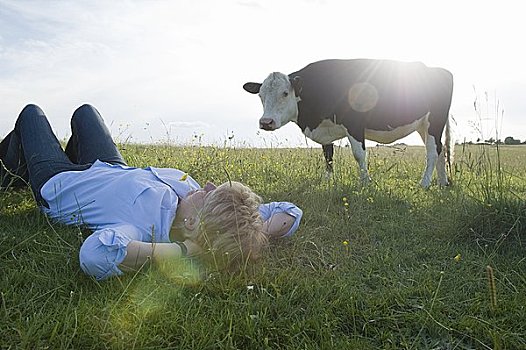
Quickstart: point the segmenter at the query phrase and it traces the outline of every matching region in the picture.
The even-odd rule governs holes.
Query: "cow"
[[[360,178],[364,183],[370,180],[367,167],[365,139],[384,144],[391,143],[417,131],[424,142],[426,150],[426,165],[421,181],[422,187],[427,188],[431,185],[433,172],[436,165],[438,185],[445,186],[449,184],[446,168],[446,160],[450,164],[453,151],[449,125],[449,111],[452,99],[453,76],[447,69],[430,67],[418,62],[403,62],[391,60],[363,59],[353,59],[347,60],[329,59],[311,63],[300,70],[287,75],[279,72],[272,73],[261,83],[248,82],[243,85],[243,89],[250,93],[259,95],[263,105],[263,115],[259,120],[259,127],[264,130],[275,130],[292,121],[298,125],[306,137],[322,145],[327,171],[332,173],[333,151],[333,141],[347,137],[360,170]],[[440,141],[445,128],[445,145]]]

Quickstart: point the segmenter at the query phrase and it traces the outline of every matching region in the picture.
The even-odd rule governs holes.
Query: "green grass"
[[[199,275],[195,263],[188,263],[173,270],[157,268],[99,283],[83,275],[78,264],[78,250],[87,232],[48,222],[35,205],[28,190],[0,193],[0,349],[70,348],[151,349],[164,348],[203,349],[526,349],[526,149],[521,146],[496,148],[487,146],[457,147],[454,186],[424,190],[418,185],[423,167],[424,149],[420,147],[397,148],[379,147],[369,149],[369,164],[373,181],[367,188],[359,186],[357,167],[348,148],[336,149],[334,177],[326,180],[321,149],[248,149],[125,145],[123,152],[130,165],[175,167],[186,170],[201,183],[209,180],[220,183],[230,179],[247,183],[267,201],[282,200],[293,201],[305,211],[302,226],[291,239],[272,244],[267,256],[252,273],[239,276]],[[493,267],[496,289],[496,308],[491,302],[486,268]]]

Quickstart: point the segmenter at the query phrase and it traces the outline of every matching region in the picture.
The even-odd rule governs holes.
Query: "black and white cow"
[[[407,63],[389,60],[358,59],[346,60],[332,60],[313,62],[300,70],[288,75],[277,72],[272,73],[261,83],[250,82],[243,85],[244,89],[253,94],[259,94],[264,108],[263,116],[259,120],[260,128],[266,130],[275,130],[291,121],[297,123],[307,137],[322,145],[328,171],[332,171],[333,142],[345,137],[349,139],[353,154],[360,167],[360,177],[364,182],[369,180],[366,158],[365,139],[371,140],[381,143],[391,143],[416,131],[421,135],[426,147],[426,165],[421,184],[425,188],[430,187],[433,170],[436,166],[439,185],[444,186],[448,184],[448,178],[446,174],[446,160],[452,151],[450,141],[448,116],[452,97],[453,83],[452,73],[444,69],[428,67],[418,62]],[[441,137],[446,127],[446,146],[442,146]]]

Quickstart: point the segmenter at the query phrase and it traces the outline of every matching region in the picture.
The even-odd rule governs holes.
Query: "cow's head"
[[[273,72],[261,83],[256,83],[250,82],[243,85],[244,90],[253,94],[259,94],[264,108],[263,116],[259,119],[260,128],[266,130],[276,130],[290,121],[297,121],[298,113],[298,102],[300,101],[301,83],[301,79],[298,75],[291,79],[287,75],[277,72]]]

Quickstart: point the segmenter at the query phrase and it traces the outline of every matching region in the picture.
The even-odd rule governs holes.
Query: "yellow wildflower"
[[[344,240],[342,243],[344,247],[346,254],[349,255],[350,253],[349,241],[348,240]]]

